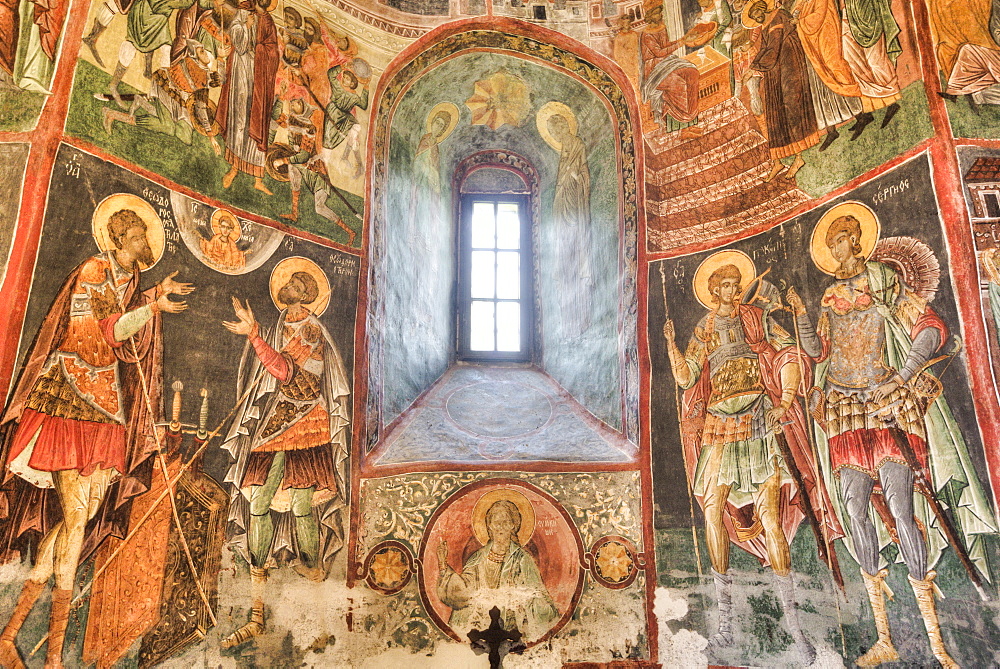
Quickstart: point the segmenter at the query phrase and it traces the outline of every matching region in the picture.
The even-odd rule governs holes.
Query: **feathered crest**
[[[882,238],[877,244],[872,255],[872,259],[891,266],[902,274],[904,282],[921,298],[929,302],[934,299],[939,284],[941,273],[940,265],[932,249],[923,242],[915,238],[906,236]]]

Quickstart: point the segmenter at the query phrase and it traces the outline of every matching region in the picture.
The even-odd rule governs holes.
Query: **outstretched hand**
[[[155,303],[158,310],[165,313],[179,313],[187,309],[187,303],[183,301],[174,302],[169,299],[169,293],[164,293],[157,299]]]
[[[255,328],[256,321],[248,300],[245,307],[234,297],[232,297],[232,302],[235,314],[238,320],[234,322],[229,322],[223,321],[223,324],[229,331],[239,335],[249,336]]]
[[[174,294],[181,295],[188,295],[196,289],[193,284],[175,281],[174,278],[179,272],[179,270],[171,273],[160,282],[159,286],[162,296]]]

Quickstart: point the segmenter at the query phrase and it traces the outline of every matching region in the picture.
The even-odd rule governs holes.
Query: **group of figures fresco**
[[[803,520],[814,534],[817,556],[843,589],[845,577],[835,542],[840,539],[858,565],[877,633],[875,644],[853,662],[865,667],[900,660],[890,629],[885,583],[894,562],[903,562],[935,657],[943,667],[957,666],[944,642],[935,601],[935,568],[948,546],[979,593],[992,577],[986,538],[997,532],[996,516],[975,464],[982,457],[973,422],[958,419],[951,407],[972,405],[966,390],[950,385],[944,374],[961,355],[961,339],[951,332],[942,313],[953,313],[947,276],[934,250],[919,238],[935,221],[909,222],[898,199],[905,197],[917,211],[937,216],[925,203],[930,181],[915,168],[917,160],[883,179],[893,182],[892,202],[867,187],[868,202],[845,200],[817,212],[815,225],[799,219],[775,234],[707,255],[695,267],[666,261],[650,279],[663,285],[667,364],[681,392],[675,402],[690,493],[701,505],[720,621],[708,647],[717,651],[732,645],[739,636],[733,626],[733,577],[729,570],[729,545],[735,544],[773,570],[786,625],[805,665],[815,660],[815,649],[799,625],[789,546]],[[707,311],[694,323],[686,350],[679,349],[674,315],[686,307],[674,301],[679,281],[693,268],[690,293]],[[796,265],[792,259],[805,256],[826,278]]]
[[[173,150],[186,154],[205,144],[226,169],[218,179],[218,196],[262,212],[266,209],[242,194],[232,195],[234,181],[249,180],[255,198],[276,198],[271,189],[287,182],[287,203],[270,205],[276,216],[300,226],[314,214],[326,236],[354,245],[361,216],[356,198],[348,198],[344,184],[358,182],[364,170],[364,132],[361,118],[368,106],[372,66],[358,55],[358,44],[346,34],[330,30],[322,13],[269,2],[238,3],[228,0],[167,2],[137,1],[95,3],[81,53],[80,67],[88,74],[76,86],[89,89],[98,104],[77,102],[75,113],[97,116],[98,122],[80,120],[79,133],[114,150],[114,135],[171,137]],[[312,201],[311,212],[301,211],[305,192]],[[184,172],[169,176],[183,182]]]
[[[782,173],[791,180],[804,164],[801,152],[819,144],[822,152],[840,136],[839,128],[852,120],[850,140],[857,139],[875,119],[874,111],[885,109],[879,125],[884,129],[900,109],[901,89],[895,63],[901,52],[900,29],[887,0],[849,0],[840,4],[831,0],[808,0],[796,3],[779,0],[699,0],[700,12],[683,35],[668,36],[662,0],[651,0],[644,5],[645,26],[640,33],[633,30],[631,17],[622,15],[611,50],[641,92],[657,124],[666,132],[680,131],[687,139],[702,135],[698,115],[710,104],[744,96],[751,113],[762,119],[772,162],[767,181]],[[705,95],[706,86],[712,84],[715,92]]]
[[[206,449],[214,439],[230,461],[214,475],[229,488],[228,512],[223,514],[227,543],[250,566],[250,621],[222,641],[223,648],[239,644],[265,630],[262,587],[269,569],[289,563],[304,577],[320,582],[329,575],[346,539],[351,379],[343,335],[353,327],[357,261],[336,253],[324,259],[321,248],[277,234],[280,244],[269,243],[275,233],[218,209],[210,217],[215,234],[202,233],[198,243],[182,244],[179,227],[209,218],[184,198],[79,152],[64,149],[57,191],[94,204],[88,217],[55,201],[56,219],[71,225],[47,225],[43,244],[70,237],[80,243],[72,247],[80,262],[62,255],[38,271],[36,284],[53,299],[37,298],[29,308],[37,326],[2,417],[4,472],[3,495],[9,511],[1,529],[4,561],[30,557],[33,564],[0,642],[0,663],[23,667],[16,644],[18,632],[53,575],[47,665],[59,667],[80,561],[96,561],[90,586],[101,595],[113,587],[135,588],[119,575],[144,564],[154,582],[152,601],[159,601],[169,540],[184,543],[191,573],[206,570],[196,587],[211,618],[221,545],[195,515],[175,515],[171,532],[143,541],[144,526],[157,520],[148,510],[166,504],[186,469],[199,476]],[[91,615],[85,656],[105,662],[116,647],[128,650],[133,620]],[[196,347],[219,339],[227,329],[234,337],[224,345],[234,354],[209,371],[191,357]],[[197,425],[182,422],[182,376],[204,383]],[[209,431],[209,396],[215,404],[229,397],[235,404],[222,425]],[[208,547],[196,566],[187,544]],[[194,452],[179,448],[186,433],[195,434]],[[271,316],[258,298],[273,302],[278,317]],[[251,239],[243,250],[234,245],[234,235]],[[175,390],[172,404],[166,396],[165,382]],[[209,476],[205,489],[222,488]]]

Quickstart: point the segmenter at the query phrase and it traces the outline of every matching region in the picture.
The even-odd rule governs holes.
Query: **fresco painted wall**
[[[21,198],[21,190],[28,153],[29,145],[21,143],[10,143],[0,145],[0,172],[0,179],[4,192],[0,199],[2,210],[0,214],[0,285],[6,274],[6,267],[10,252],[13,234],[16,224]]]
[[[914,511],[921,529],[916,550],[905,545],[906,528],[892,509],[891,468],[908,457],[920,458],[929,484],[950,510],[949,516],[981,581],[993,579],[997,524],[983,444],[975,421],[963,408],[971,405],[966,367],[972,353],[965,350],[927,156],[922,155],[811,211],[765,232],[719,249],[650,264],[650,321],[654,487],[667,555],[694,555],[685,568],[661,573],[661,580],[684,592],[693,615],[705,615],[708,629],[729,619],[742,645],[715,648],[712,656],[724,663],[804,661],[794,621],[796,614],[821,655],[834,652],[849,658],[863,654],[873,641],[874,626],[858,565],[869,574],[885,568],[893,591],[903,593],[889,614],[893,637],[906,662],[932,662],[906,578],[907,568],[916,559],[923,569],[935,569],[955,609],[939,609],[948,650],[968,665],[990,661],[991,618],[966,614],[979,601],[940,521],[919,502]],[[918,433],[912,452],[885,450],[878,457],[844,448],[845,438],[878,429]],[[733,612],[697,600],[694,575],[711,575],[710,567],[732,579]],[[862,231],[853,252],[868,263],[841,274],[830,242],[849,216]],[[935,339],[912,377],[905,367],[921,331],[908,301],[915,299],[926,319],[935,313]],[[752,433],[746,439],[724,429],[727,422],[767,420],[767,412],[786,403],[791,402],[775,432]],[[888,406],[885,418],[863,422],[847,417],[845,394],[861,390],[865,404]],[[872,526],[868,500],[857,511],[852,485],[877,476],[885,499],[871,502],[879,516]],[[776,471],[774,482],[812,490],[809,499],[767,498],[767,485]],[[776,503],[787,548],[774,547],[765,512]],[[873,394],[895,372],[910,376],[892,397]],[[796,582],[791,609],[783,599],[780,574],[790,566]],[[736,311],[724,281],[735,276],[743,293]],[[734,412],[726,401],[756,393],[759,400]],[[799,295],[805,314],[792,319],[790,290]],[[901,407],[906,402],[924,402],[908,424]],[[677,485],[676,466],[684,461],[688,485]],[[813,331],[823,339],[821,349],[810,350]],[[761,446],[772,464],[763,464],[753,454]],[[821,546],[843,536],[826,555]],[[743,364],[750,370],[744,377],[732,371]],[[842,579],[846,602],[836,591]]]
[[[753,2],[715,0],[699,4],[701,11],[677,12],[680,3],[666,3],[663,10],[645,11],[644,26],[621,17],[608,50],[631,78],[643,101],[647,183],[647,208],[655,217],[650,226],[649,249],[664,250],[710,237],[733,235],[797,209],[919,143],[931,135],[926,92],[923,87],[911,9],[905,3],[880,0],[870,6],[865,18],[850,4],[849,36],[842,39],[838,5],[822,0],[758,14]],[[863,43],[875,49],[859,58]]]
[[[458,164],[479,151],[502,148],[525,158],[538,171],[540,207],[536,240],[539,358],[536,362],[600,419],[621,430],[621,362],[618,347],[618,309],[620,282],[619,206],[615,146],[606,109],[583,85],[550,69],[502,54],[474,53],[451,59],[420,79],[399,102],[390,142],[389,185],[385,233],[387,274],[401,288],[397,294],[387,294],[385,307],[386,383],[384,387],[387,421],[395,417],[447,367],[454,340],[451,286],[456,279],[453,253],[455,235],[453,177]],[[555,110],[563,112],[583,145],[562,160],[546,123]],[[452,116],[433,148],[427,142],[429,123],[442,108]],[[564,104],[561,100],[573,100],[575,109]],[[578,250],[563,253],[566,244]],[[496,115],[483,113],[498,107]]]
[[[914,666],[997,665],[996,597],[998,426],[995,223],[1000,220],[990,4],[810,0],[779,7],[755,0],[555,2],[474,0],[163,3],[24,2],[0,10],[0,384],[6,391],[0,425],[0,624],[0,665],[123,666],[489,666],[485,648],[465,636],[485,629],[494,604],[503,634],[521,634],[525,652],[503,658],[507,667],[819,666],[896,661]],[[452,366],[453,175],[494,160],[520,172],[536,203],[537,367],[552,376],[504,403],[542,420],[488,442],[493,407],[478,369]],[[370,453],[397,416],[409,451]],[[421,400],[432,404],[462,386],[456,406],[406,408],[443,373],[445,381]],[[538,372],[517,367],[492,380],[505,389]],[[558,423],[538,411],[574,405]],[[590,216],[586,236],[566,230]]]

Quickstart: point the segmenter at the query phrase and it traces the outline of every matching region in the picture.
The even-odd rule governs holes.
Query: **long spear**
[[[694,503],[693,482],[690,476],[686,476],[690,518],[692,539],[696,560],[699,583],[703,580],[703,573],[699,543],[696,530]],[[669,320],[665,272],[663,261],[659,265],[659,270],[661,277],[661,283],[665,322]],[[675,380],[673,384],[676,410],[679,426],[683,423],[682,406],[679,389]],[[682,458],[683,456],[683,430],[681,430],[682,438]]]

